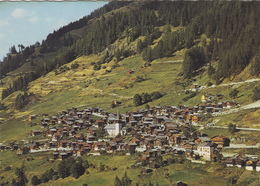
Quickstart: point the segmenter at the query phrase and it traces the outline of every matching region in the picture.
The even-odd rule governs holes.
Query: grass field
[[[23,140],[38,140],[43,136],[30,137],[30,130],[35,129],[40,129],[39,125],[31,126],[27,118],[29,114],[36,114],[40,117],[32,122],[38,124],[43,113],[48,113],[50,116],[55,115],[59,112],[68,108],[75,107],[81,108],[98,106],[110,112],[116,113],[119,108],[121,114],[129,110],[134,111],[145,108],[145,104],[137,107],[133,103],[134,94],[150,93],[158,91],[165,95],[161,98],[148,103],[152,107],[158,105],[176,105],[181,104],[196,105],[200,103],[202,94],[208,94],[215,95],[220,92],[224,96],[217,101],[224,101],[231,100],[229,93],[233,87],[240,91],[234,100],[241,105],[251,103],[252,89],[257,83],[255,82],[233,86],[209,88],[204,89],[194,97],[186,101],[182,99],[189,95],[184,92],[189,89],[191,84],[184,86],[187,81],[177,75],[182,71],[182,61],[186,49],[176,52],[174,56],[155,60],[151,62],[151,66],[144,67],[145,62],[139,54],[117,61],[113,59],[109,63],[103,64],[101,69],[97,71],[93,70],[93,63],[97,63],[103,56],[104,52],[98,55],[82,56],[67,64],[70,68],[73,63],[77,62],[80,66],[76,69],[71,69],[64,72],[51,72],[29,84],[28,92],[35,94],[36,99],[19,111],[13,108],[16,96],[21,92],[19,91],[12,94],[0,102],[9,108],[5,111],[0,111],[1,118],[0,129],[0,142],[6,143],[13,142],[19,143]],[[154,184],[165,185],[165,186],[173,184],[181,180],[189,185],[228,185],[229,178],[226,174],[223,178],[216,173],[223,171],[233,171],[238,175],[237,171],[232,169],[225,170],[222,166],[221,170],[207,171],[207,169],[215,169],[215,164],[209,165],[193,164],[186,162],[183,164],[173,164],[158,169],[149,174],[141,175],[140,174],[142,168],[130,168],[132,164],[136,161],[136,156],[113,156],[103,155],[101,156],[95,156],[84,157],[97,167],[88,169],[88,174],[86,173],[78,179],[70,177],[49,182],[41,185],[81,185],[86,184],[95,186],[98,185],[113,185],[116,175],[121,179],[127,170],[127,175],[133,180],[133,186],[137,183],[144,185],[150,181]],[[40,175],[51,168],[57,169],[58,160],[51,164],[46,160],[50,157],[50,153],[42,153],[23,155],[17,155],[15,151],[0,151],[2,171],[6,166],[11,166],[12,170],[0,172],[3,177],[3,181],[10,180],[14,177],[14,169],[24,163],[26,167],[26,173],[29,181],[33,175]],[[235,113],[213,118],[219,120],[216,125],[227,126],[230,122],[240,127],[260,127],[257,125],[253,126],[253,124],[259,124],[260,109],[249,109]],[[210,137],[220,134],[228,137],[241,136],[249,140],[248,144],[260,143],[260,134],[257,132],[250,132],[240,131],[233,135],[226,129],[212,129],[206,128],[202,130],[207,133]],[[20,72],[25,72],[34,68],[27,63],[11,73],[1,81],[5,84],[0,86],[0,94],[3,89],[8,87],[10,82],[18,76]],[[124,46],[127,49],[136,49],[137,45],[137,40],[128,44],[126,38],[118,39],[107,51],[112,52],[116,49]],[[252,173],[245,173],[238,182],[240,185],[257,184],[256,178],[258,174]],[[196,77],[196,83],[205,87],[210,82],[215,82],[207,76],[207,66],[202,68],[203,73]],[[249,70],[247,67],[234,81],[241,81],[251,77],[245,76]],[[45,58],[39,57],[35,60],[41,63],[52,58],[56,53],[51,53]],[[114,99],[122,101],[122,105],[115,108],[111,108],[111,104]],[[89,29],[85,27],[74,33],[81,35]],[[102,173],[99,170],[100,163],[105,164],[106,168]],[[152,47],[154,47],[163,36],[164,34],[154,42]],[[134,70],[134,74],[126,74],[130,70]],[[34,159],[27,162],[27,156],[31,157]],[[113,70],[109,73],[106,73],[106,69]],[[111,69],[117,63],[119,67]],[[178,29],[171,27],[172,31]],[[143,40],[143,36],[137,38]],[[163,27],[158,28],[163,31]],[[201,39],[205,38],[204,34]]]

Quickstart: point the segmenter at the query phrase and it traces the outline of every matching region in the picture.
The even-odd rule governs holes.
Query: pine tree
[[[81,162],[77,162],[79,163],[74,163],[70,168],[71,175],[77,179],[78,178],[82,175],[84,174],[85,170],[85,169],[82,164]]]
[[[70,174],[70,172],[68,168],[67,167],[66,161],[61,161],[58,165],[58,170],[57,170],[59,177],[63,178],[63,179],[69,176]]]
[[[137,106],[142,105],[142,99],[140,95],[138,94],[137,93],[134,97],[134,105]]]
[[[35,186],[41,183],[40,179],[36,176],[33,176],[31,180],[31,184],[34,186]]]
[[[25,174],[25,168],[23,164],[19,169],[18,166],[15,170],[15,174],[17,177],[17,179],[16,184],[17,182],[19,186],[23,186],[26,185],[27,181],[28,182],[27,178]]]
[[[143,48],[143,44],[141,40],[138,40],[137,45],[137,53],[141,54],[140,53],[142,52]]]
[[[143,93],[141,96],[142,98],[142,104],[148,103],[148,102],[152,101],[151,96],[151,95],[147,93]]]
[[[118,177],[117,175],[114,182],[114,186],[122,186],[121,181]]]
[[[130,186],[132,182],[132,180],[127,176],[127,172],[125,172],[125,174],[122,179],[121,184],[124,186]]]

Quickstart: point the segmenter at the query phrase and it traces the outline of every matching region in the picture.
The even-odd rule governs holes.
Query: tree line
[[[139,94],[135,94],[133,102],[135,106],[139,106],[147,103],[158,99],[162,97],[164,95],[162,94],[158,91],[154,91],[156,92],[153,92],[150,94],[146,92],[147,93],[142,93],[141,95]]]

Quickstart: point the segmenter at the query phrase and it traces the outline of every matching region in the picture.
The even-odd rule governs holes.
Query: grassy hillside
[[[115,112],[119,108],[121,113],[131,110],[135,110],[146,107],[143,105],[136,107],[133,103],[133,98],[135,94],[150,93],[155,91],[159,91],[163,94],[163,98],[147,103],[151,106],[162,105],[176,105],[181,104],[196,105],[200,103],[202,94],[215,95],[220,92],[223,96],[215,100],[220,101],[224,101],[231,100],[229,93],[232,88],[236,88],[239,92],[235,101],[242,105],[251,103],[252,89],[259,82],[251,82],[237,85],[217,86],[207,87],[208,82],[212,80],[208,77],[207,71],[195,77],[198,81],[191,83],[177,76],[182,70],[182,61],[185,50],[182,50],[175,53],[175,57],[167,57],[155,60],[151,62],[151,66],[144,67],[145,62],[140,55],[131,56],[118,62],[115,58],[109,62],[101,65],[101,69],[97,71],[93,70],[94,64],[98,62],[103,56],[102,54],[98,55],[82,56],[67,64],[61,67],[68,66],[70,69],[63,72],[59,70],[53,71],[34,81],[29,84],[28,93],[34,93],[34,98],[30,104],[20,111],[13,109],[13,105],[16,97],[20,92],[15,92],[1,102],[9,109],[1,112],[6,116],[17,119],[26,120],[28,115],[34,113],[40,115],[43,113],[55,114],[60,111],[72,107],[99,106],[108,111]],[[237,124],[237,126],[258,127],[257,125],[252,126],[252,124],[258,124],[257,118],[259,110],[254,109],[252,110],[247,110],[229,115],[218,117],[219,124],[223,125],[227,125],[231,122]],[[189,95],[184,92],[189,89],[193,83],[206,87],[194,97],[185,101],[182,100]],[[112,109],[111,104],[114,99],[121,100],[122,106]],[[126,40],[122,39],[115,42],[115,46],[122,45],[126,45]],[[136,46],[136,40],[127,46],[132,47]],[[76,63],[79,65],[76,69],[71,68],[71,65]],[[131,75],[126,73],[130,70],[135,70]],[[111,69],[116,63],[118,67]],[[106,74],[106,70],[112,71]],[[14,130],[19,131],[19,127]],[[6,130],[1,130],[4,134]],[[4,135],[1,139],[5,140]],[[208,67],[202,67],[202,70]]]
[[[33,123],[38,124],[43,113],[48,113],[50,116],[68,108],[75,107],[81,108],[99,106],[107,111],[116,113],[119,108],[120,114],[130,110],[134,111],[145,108],[146,104],[138,106],[134,105],[133,98],[136,94],[149,93],[157,91],[163,94],[161,98],[148,103],[150,107],[161,105],[198,105],[201,101],[201,96],[206,94],[214,96],[213,101],[223,101],[234,100],[242,106],[252,103],[252,90],[254,86],[259,85],[259,81],[231,84],[233,82],[241,82],[254,78],[250,73],[252,62],[240,73],[233,77],[225,78],[221,84],[209,86],[209,82],[216,83],[215,79],[208,76],[209,62],[194,72],[194,82],[179,75],[183,72],[183,61],[188,48],[184,47],[176,51],[169,57],[163,57],[153,60],[146,66],[142,53],[137,53],[138,41],[145,41],[147,37],[142,35],[131,41],[129,35],[133,28],[126,28],[115,41],[107,46],[103,51],[89,55],[76,55],[75,60],[58,67],[28,84],[27,91],[31,95],[29,103],[19,111],[14,108],[16,97],[24,91],[16,91],[0,102],[7,108],[0,111],[0,143],[10,144],[10,142],[21,143],[21,141],[38,140],[43,136],[28,139],[30,130],[39,129],[40,125],[33,125]],[[85,158],[94,164],[95,168],[88,169],[88,173],[86,173],[78,179],[70,177],[51,181],[41,185],[81,185],[86,183],[90,185],[113,185],[116,174],[121,179],[126,170],[129,177],[133,180],[133,184],[137,183],[144,185],[150,180],[153,184],[168,185],[181,180],[190,185],[206,185],[210,176],[212,185],[229,184],[231,176],[239,178],[239,184],[243,185],[256,183],[257,175],[243,170],[227,168],[215,163],[203,165],[186,162],[183,164],[177,163],[158,169],[150,174],[140,175],[141,168],[130,168],[137,156],[90,156]],[[47,161],[50,153],[29,154],[33,161],[27,161],[27,155],[17,155],[15,151],[5,151],[0,152],[2,164],[1,169],[9,166],[13,169],[6,171],[2,171],[1,175],[5,181],[14,178],[14,169],[26,161],[26,174],[29,179],[34,175],[40,175],[50,168],[57,168],[58,161],[52,164]],[[202,126],[212,121],[221,126],[228,126],[229,122],[241,127],[259,128],[260,107],[248,109],[242,109],[236,112],[210,118],[201,122]],[[11,85],[14,80],[25,73],[36,70],[36,66],[50,61],[59,54],[67,50],[65,46],[60,49],[43,55],[37,49],[32,60],[37,65],[32,65],[29,61],[17,69],[8,73],[1,81],[0,92]],[[230,138],[235,137],[243,137],[247,139],[247,144],[255,144],[260,143],[259,132],[240,131],[232,135],[227,129],[211,129],[206,127],[202,130],[211,137],[217,134],[221,134]],[[85,26],[65,34],[66,38],[70,34],[74,40],[81,38],[95,26],[102,17],[95,17]],[[167,34],[168,25],[160,23],[163,19],[159,16],[159,11],[155,11],[159,24],[153,27],[160,31],[160,36],[147,46],[155,49]],[[205,33],[201,33],[194,40],[195,46],[209,46],[212,38],[207,37]],[[137,3],[106,13],[103,17],[108,18],[119,12],[129,12],[138,8]],[[118,49],[131,50],[136,53],[127,57],[121,56],[117,59],[114,55]],[[95,65],[100,62],[107,52],[113,56],[108,62],[101,64],[100,70],[94,70]],[[205,87],[193,97],[187,98],[192,95],[190,88],[195,84]],[[174,26],[169,27],[172,32],[187,29],[187,25]],[[28,121],[28,114],[36,114],[40,117],[32,123]],[[114,99],[122,102],[121,106],[112,109],[111,104]],[[238,95],[232,99],[229,94],[232,89],[238,89]],[[100,162],[107,166],[106,171],[99,171]],[[219,59],[212,61],[211,65],[217,69]],[[216,94],[224,95],[217,99]],[[134,71],[130,74],[126,74],[130,70]],[[217,43],[222,39],[216,38]],[[111,170],[114,166],[117,170]],[[62,35],[60,40],[64,39]]]

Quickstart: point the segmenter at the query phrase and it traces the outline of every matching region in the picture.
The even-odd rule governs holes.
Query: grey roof
[[[106,126],[105,129],[110,130],[115,130],[116,127],[115,124],[110,124]]]
[[[207,137],[200,137],[198,138],[205,142],[212,142],[210,141],[212,140]]]

